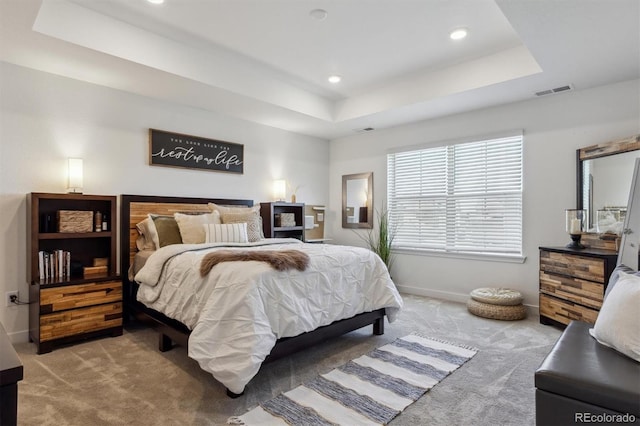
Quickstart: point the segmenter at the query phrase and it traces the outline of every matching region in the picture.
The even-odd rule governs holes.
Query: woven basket
[[[469,312],[477,316],[491,319],[504,320],[518,320],[526,318],[526,309],[522,304],[518,305],[509,305],[505,306],[479,302],[470,298],[467,304],[467,306]]]
[[[496,305],[506,306],[509,305],[520,305],[523,301],[523,297],[520,292],[506,288],[486,287],[488,288],[480,288],[473,290],[470,294],[471,298],[479,302]]]
[[[295,218],[295,214],[293,213],[281,213],[276,215],[276,225],[282,227],[291,227],[296,226]]]
[[[61,210],[57,212],[58,232],[65,233],[84,233],[93,231],[93,211],[75,211]]]

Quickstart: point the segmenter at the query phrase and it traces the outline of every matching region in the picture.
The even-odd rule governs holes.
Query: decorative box
[[[93,266],[91,267],[84,267],[83,270],[83,276],[86,280],[86,278],[91,278],[106,277],[108,274],[108,267],[106,266]]]
[[[94,258],[93,261],[93,265],[94,267],[99,266],[108,266],[109,264],[109,258],[107,257],[103,258]]]
[[[293,213],[278,213],[280,214],[276,214],[275,220],[276,222],[276,226],[283,227],[291,227],[296,226],[295,218],[295,214]]]
[[[93,211],[79,211],[61,210],[57,212],[58,232],[65,233],[74,233],[93,232]]]

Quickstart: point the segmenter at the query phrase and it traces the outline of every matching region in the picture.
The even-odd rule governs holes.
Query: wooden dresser
[[[610,276],[616,265],[617,255],[616,251],[590,248],[579,250],[570,249],[563,247],[540,247],[539,290],[540,322],[544,324],[564,327],[572,320],[576,320],[594,324],[602,304],[605,290]]]

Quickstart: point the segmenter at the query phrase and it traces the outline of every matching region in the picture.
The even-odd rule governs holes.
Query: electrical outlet
[[[16,306],[19,298],[19,292],[17,291],[8,291],[10,292],[6,292],[6,305],[7,307],[12,306]],[[15,299],[15,305],[14,303],[13,299],[14,301]]]

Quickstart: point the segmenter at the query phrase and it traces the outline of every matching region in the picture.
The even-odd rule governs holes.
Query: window
[[[395,249],[426,250],[448,253],[477,254],[522,257],[522,135],[393,153],[387,157],[388,187],[388,210],[390,226],[397,229],[393,245]]]

